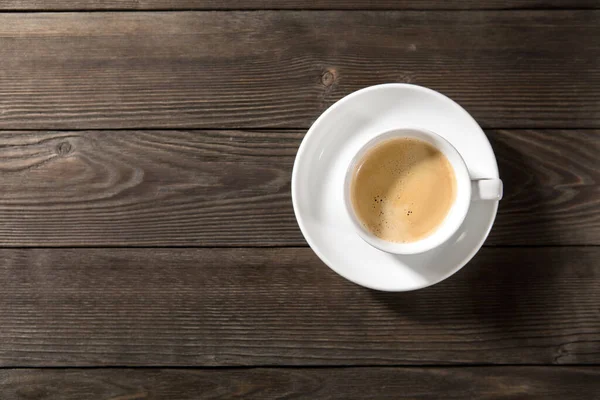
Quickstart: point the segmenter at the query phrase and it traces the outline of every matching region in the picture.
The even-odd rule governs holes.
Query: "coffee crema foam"
[[[390,242],[408,243],[420,240],[432,234],[444,220],[456,198],[456,180],[454,170],[447,158],[437,149],[429,143],[413,138],[393,138],[380,143],[368,151],[358,163],[353,174],[350,190],[353,209],[363,226],[379,238]]]

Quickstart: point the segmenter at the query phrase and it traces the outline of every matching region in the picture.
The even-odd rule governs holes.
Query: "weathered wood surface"
[[[600,247],[484,248],[463,270],[445,282],[421,291],[405,293],[384,293],[368,290],[345,281],[322,264],[309,248],[247,249],[0,249],[0,366],[243,366],[471,364],[600,364]]]
[[[225,370],[153,369],[24,369],[0,371],[0,394],[4,400],[74,400],[93,398],[121,400],[146,399],[174,399],[183,400],[216,399],[362,399],[370,398],[383,399],[413,398],[424,399],[458,399],[470,398],[485,399],[511,398],[577,400],[594,398],[600,390],[600,367],[510,367],[466,367],[466,368],[323,368],[282,369],[262,368]]]
[[[345,95],[368,85],[390,82],[417,83],[441,91],[465,106],[485,128],[600,128],[600,10],[528,11],[427,11],[325,11],[193,12],[15,13],[0,14],[0,129],[211,128],[308,127],[324,109]]]
[[[600,9],[599,0],[415,1],[267,0],[7,0],[0,2],[0,48],[0,398],[4,400],[105,398],[109,399],[286,398],[529,398],[592,399],[600,392],[600,226]],[[383,82],[411,82],[436,89],[460,102],[485,129],[495,150],[506,191],[488,244],[462,271],[439,285],[413,293],[378,293],[351,284],[329,270],[306,245],[294,219],[290,197],[290,175],[295,154],[307,127],[331,104],[356,89]],[[171,370],[139,367],[204,367]],[[122,367],[53,369],[49,367]]]
[[[300,246],[305,244],[294,217],[291,201],[290,184],[293,159],[305,131],[276,130],[271,131],[111,131],[55,132],[0,132],[0,245],[7,246]],[[505,184],[505,193],[495,225],[487,245],[545,245],[600,244],[600,130],[503,130],[487,132],[498,157],[501,175]]]
[[[499,9],[503,10],[518,9],[574,9],[579,8],[596,9],[600,8],[600,2],[596,0],[546,0],[542,2],[538,0],[447,0],[443,1],[433,0],[380,0],[366,2],[362,0],[3,0],[0,4],[0,10],[73,10],[77,11],[90,10],[206,10],[297,9],[354,9],[365,10],[369,9],[378,10],[384,9],[397,10],[437,10]]]

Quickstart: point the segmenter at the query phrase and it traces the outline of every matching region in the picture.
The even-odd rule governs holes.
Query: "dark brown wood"
[[[505,186],[505,196],[500,203],[499,213],[487,243],[500,245],[505,244],[600,244],[600,131],[587,130],[581,131],[505,131],[489,131],[488,134],[498,159],[500,174]]]
[[[293,159],[305,131],[107,131],[59,132],[0,132],[0,245],[5,246],[215,246],[273,246],[306,245],[294,217],[291,201],[290,184]],[[487,243],[493,245],[600,244],[600,130],[556,130],[487,131],[497,154],[506,193],[494,228]]]
[[[229,12],[55,13],[1,14],[0,24],[0,129],[180,128],[225,128],[278,127],[306,128],[323,110],[346,94],[369,85],[387,82],[409,82],[431,87],[449,95],[467,108],[484,127],[504,128],[600,127],[600,47],[596,38],[600,37],[600,11],[585,10],[577,11],[354,12],[334,11],[309,12],[291,11]]]
[[[373,9],[420,10],[437,9],[454,10],[477,9],[552,9],[583,8],[596,9],[600,8],[600,2],[596,0],[496,0],[448,0],[444,1],[432,0],[378,0],[374,2],[361,0],[134,0],[28,0],[3,0],[0,4],[0,10],[171,10],[224,10],[257,9]]]
[[[179,369],[67,369],[63,370],[45,369],[0,370],[0,394],[3,400],[78,400],[84,398],[96,398],[120,400],[147,399],[177,399],[181,400],[216,399],[368,399],[390,399],[407,398],[430,399],[463,399],[468,398],[487,399],[510,398],[578,400],[594,398],[600,391],[600,367],[507,367],[467,367],[463,368],[331,368],[275,369],[269,368],[201,370]]]
[[[385,0],[373,2],[354,0],[8,0],[0,2],[0,400],[107,398],[112,400],[226,398],[530,398],[589,399],[600,394],[600,44],[600,0],[447,0]],[[465,268],[447,281],[415,293],[383,293],[366,290],[343,279],[327,268],[307,246],[297,226],[290,199],[290,177],[295,154],[308,126],[330,105],[353,90],[383,82],[409,82],[431,87],[459,101],[484,127],[497,155],[506,194],[487,244]]]
[[[431,288],[411,293],[386,293],[371,291],[348,282],[325,267],[309,248],[258,249],[0,249],[0,366],[156,366],[310,365],[489,364],[598,364],[600,360],[600,288],[599,247],[484,249],[459,274]]]
[[[291,205],[290,180],[294,157],[302,136],[301,132],[257,132],[215,131],[193,132],[164,131],[130,132],[98,131],[94,132],[0,132],[0,155],[2,171],[2,188],[0,196],[0,237],[3,245],[34,246],[108,245],[115,246],[138,245],[274,245],[305,244],[297,226]]]

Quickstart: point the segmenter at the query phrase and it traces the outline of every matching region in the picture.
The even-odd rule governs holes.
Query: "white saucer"
[[[352,282],[370,288],[385,291],[408,291],[423,288],[442,281],[462,268],[479,251],[493,224],[498,206],[498,201],[484,201],[472,202],[468,215],[458,232],[441,247],[421,254],[407,256],[393,255],[374,248],[362,240],[355,231],[344,206],[343,195],[343,182],[346,169],[357,149],[379,132],[406,126],[419,127],[438,133],[454,145],[464,158],[472,179],[498,178],[498,169],[494,153],[483,131],[472,117],[454,101],[433,90],[411,84],[384,84],[363,89],[346,96],[326,110],[309,129],[298,151],[292,173],[292,195],[294,211],[302,233],[313,250],[331,269]]]

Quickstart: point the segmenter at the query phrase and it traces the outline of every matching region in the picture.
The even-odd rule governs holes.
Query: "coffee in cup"
[[[411,137],[395,137],[383,141],[367,151],[357,163],[352,176],[350,192],[352,206],[360,223],[375,236],[386,241],[400,243],[410,243],[426,238],[440,226],[446,217],[456,198],[456,179],[453,167],[444,154],[430,143]]]
[[[472,201],[499,200],[502,196],[502,182],[498,179],[472,179],[465,163],[457,149],[443,137],[426,129],[406,127],[394,129],[373,135],[368,141],[358,148],[348,166],[344,181],[344,203],[352,224],[362,239],[377,249],[394,254],[408,255],[422,253],[439,247],[457,232],[465,219]]]

